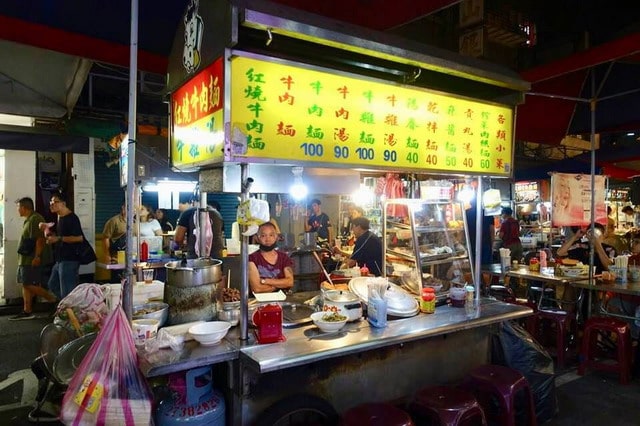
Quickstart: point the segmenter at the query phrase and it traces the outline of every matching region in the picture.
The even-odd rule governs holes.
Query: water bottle
[[[539,253],[539,260],[540,268],[546,268],[547,266],[547,255],[546,251],[542,250]]]
[[[475,313],[475,290],[474,286],[469,285],[464,289],[466,289],[465,302],[465,310],[467,317],[473,317]]]

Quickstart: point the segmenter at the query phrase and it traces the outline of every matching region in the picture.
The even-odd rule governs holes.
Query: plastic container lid
[[[435,293],[435,289],[432,287],[426,287],[422,288],[422,293]]]

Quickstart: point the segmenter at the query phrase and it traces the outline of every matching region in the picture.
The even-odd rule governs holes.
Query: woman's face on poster
[[[568,208],[570,201],[570,189],[568,184],[565,180],[561,180],[557,186],[556,194],[555,192],[554,197],[554,201],[553,206],[557,208],[564,209]]]

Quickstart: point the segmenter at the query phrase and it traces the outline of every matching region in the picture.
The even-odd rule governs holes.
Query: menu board
[[[510,175],[512,166],[513,111],[510,107],[484,103],[431,91],[372,80],[328,70],[309,69],[273,61],[236,56],[231,61],[231,112],[233,155],[247,157],[329,163],[368,167],[382,167],[400,169],[420,169],[494,175]]]
[[[178,169],[186,169],[197,166],[219,163],[223,161],[224,126],[223,121],[223,89],[224,85],[223,60],[220,58],[193,77],[171,95],[171,124],[170,153],[171,165]]]

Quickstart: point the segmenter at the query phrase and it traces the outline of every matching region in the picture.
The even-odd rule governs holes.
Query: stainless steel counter
[[[139,360],[139,368],[146,377],[152,377],[159,376],[212,364],[233,360],[238,358],[238,346],[234,344],[229,340],[223,339],[220,343],[213,346],[201,346],[197,341],[193,340],[184,343],[184,347],[179,351],[174,351],[170,348],[162,349],[152,353],[148,353],[143,350],[138,350]]]
[[[147,378],[241,358],[244,364],[259,373],[264,373],[288,368],[326,359],[427,338],[523,317],[532,314],[532,310],[526,307],[504,303],[489,299],[481,299],[481,304],[474,318],[467,318],[465,309],[442,306],[437,308],[435,314],[420,314],[414,317],[389,321],[387,327],[379,329],[371,327],[367,321],[363,320],[348,324],[336,334],[323,335],[312,325],[291,329],[283,329],[286,342],[262,345],[256,344],[252,329],[248,341],[244,342],[239,339],[238,327],[234,327],[220,344],[210,347],[201,346],[195,341],[186,342],[182,350],[162,349],[153,353],[139,351],[140,369]]]
[[[489,299],[481,299],[481,305],[473,318],[467,318],[465,309],[443,306],[437,308],[435,314],[420,314],[414,317],[389,321],[387,327],[378,329],[370,326],[366,320],[348,324],[336,334],[323,336],[314,325],[293,329],[285,330],[286,342],[266,345],[250,345],[240,349],[240,357],[244,364],[264,373],[292,367],[326,359],[370,350],[386,346],[405,343],[430,337],[483,326],[507,320],[515,319],[532,314],[532,310],[526,307],[504,303]]]

